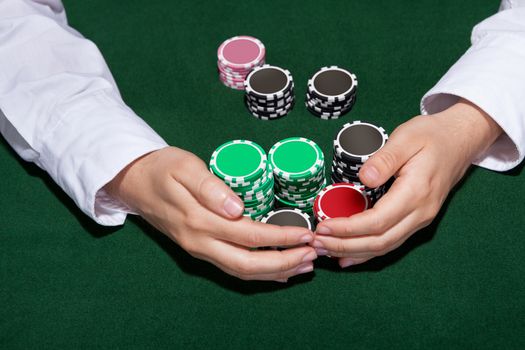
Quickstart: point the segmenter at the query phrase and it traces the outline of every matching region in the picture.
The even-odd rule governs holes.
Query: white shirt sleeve
[[[457,102],[460,97],[470,101],[482,109],[503,128],[504,134],[483,154],[474,163],[496,171],[506,171],[516,166],[523,160],[525,153],[525,0],[504,0],[501,4],[499,13],[485,20],[474,27],[471,37],[472,46],[450,69],[434,87],[423,96],[421,103],[421,114],[433,114],[444,110]]]
[[[75,202],[82,211],[99,223],[105,225],[118,225],[123,223],[130,210],[109,197],[101,189],[127,165],[141,156],[167,146],[166,142],[156,133],[123,102],[113,78],[101,54],[95,45],[68,26],[64,10],[60,0],[2,0],[0,4],[0,131],[7,141],[24,160],[33,162],[46,171],[53,179]]]

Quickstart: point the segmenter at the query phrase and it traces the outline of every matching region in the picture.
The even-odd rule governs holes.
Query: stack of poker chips
[[[235,89],[240,90],[244,90],[244,82],[249,72],[254,68],[265,64],[265,47],[261,41],[251,36],[236,36],[225,41],[219,46],[217,54],[218,58],[217,63],[220,81],[226,86]]]
[[[305,212],[311,212],[316,195],[326,186],[324,166],[324,155],[322,151],[316,143],[308,139],[300,137],[291,137],[278,142],[269,150],[269,162],[273,169],[275,184],[274,193],[275,191],[276,205],[283,207],[297,208]]]
[[[274,202],[274,178],[272,168],[262,147],[252,141],[242,140],[235,140],[224,143],[213,152],[209,163],[210,171],[224,181],[244,202],[244,215],[250,217],[254,220],[259,220],[273,208]]]
[[[305,105],[312,114],[324,120],[337,119],[350,111],[355,104],[358,81],[355,75],[348,70],[335,66],[331,66],[322,68],[311,77],[308,82]]]
[[[314,206],[314,215],[318,222],[321,222],[328,219],[340,217],[348,217],[361,212],[369,208],[370,204],[370,201],[365,191],[364,186],[360,186],[352,183],[335,183],[324,188],[315,199]]]
[[[344,124],[337,134],[333,142],[334,154],[332,165],[332,173],[331,177],[332,183],[339,183],[343,182],[363,186],[359,178],[359,172],[365,161],[384,146],[388,139],[388,135],[383,128],[368,122],[358,121]],[[372,204],[379,200],[385,192],[385,186],[383,185],[376,188],[363,187]]]
[[[244,82],[245,92],[245,104],[249,112],[255,117],[261,120],[272,120],[281,118],[288,114],[293,108],[295,99],[294,94],[294,84],[292,76],[288,70],[266,64],[260,67],[256,67],[249,73]]]
[[[281,209],[272,210],[262,218],[261,222],[264,223],[281,226],[289,226],[302,227],[306,228],[311,231],[312,231],[314,227],[312,217],[306,213],[296,208],[279,208]],[[295,245],[293,246],[286,246],[270,247],[276,249],[283,249],[296,247],[301,245]]]

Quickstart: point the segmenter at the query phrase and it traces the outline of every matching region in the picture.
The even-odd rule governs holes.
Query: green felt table
[[[0,148],[1,187],[0,210],[0,348],[217,348],[403,348],[523,348],[525,344],[525,282],[524,189],[521,168],[503,175],[476,167],[452,195],[433,224],[415,235],[399,250],[357,267],[341,270],[334,260],[318,259],[314,273],[293,279],[287,284],[242,281],[228,276],[210,264],[195,259],[138,218],[130,218],[122,228],[100,227],[84,216],[50,179],[34,165],[26,164],[2,141]],[[267,149],[279,139],[300,135],[315,140],[330,158],[333,133],[346,121],[364,119],[377,122],[390,131],[419,111],[420,98],[468,48],[471,29],[478,22],[496,12],[498,1],[319,1],[138,1],[64,1],[71,24],[100,47],[119,85],[125,101],[171,144],[188,149],[207,161],[214,148],[225,141],[238,138],[254,140]],[[261,39],[267,47],[267,62],[289,69],[294,77],[298,102],[303,100],[307,80],[319,67],[333,64],[351,68],[359,78],[359,98],[352,112],[340,120],[324,121],[311,116],[300,102],[290,115],[277,121],[261,122],[248,114],[242,102],[243,93],[222,86],[216,72],[216,48],[225,38],[246,33]]]

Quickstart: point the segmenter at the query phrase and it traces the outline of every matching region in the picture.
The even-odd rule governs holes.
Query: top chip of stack
[[[384,129],[371,123],[362,121],[352,121],[354,122],[344,124],[337,134],[334,140],[333,145],[334,154],[331,169],[332,173],[331,177],[332,183],[352,183],[359,186],[363,186],[359,178],[359,172],[364,163],[374,154],[384,146],[388,139],[388,135]],[[383,185],[376,188],[371,188],[365,187],[365,191],[374,204],[385,192],[385,186]]]
[[[309,79],[307,89],[305,104],[308,110],[314,115],[324,120],[337,119],[350,111],[355,103],[358,83],[356,75],[345,69],[335,66],[331,66],[322,68]]]
[[[254,142],[246,140],[235,140],[224,143],[213,152],[209,163],[211,172],[225,182],[244,202],[244,215],[250,217],[255,220],[259,220],[273,208],[274,200],[274,180],[272,168],[262,147]]]
[[[217,64],[218,68],[219,78],[222,83],[228,87],[240,90],[244,90],[244,81],[249,72],[254,68],[264,64],[266,52],[265,47],[261,41],[251,36],[236,36],[225,41],[219,46],[217,54],[218,58]]]
[[[320,222],[328,219],[342,217],[348,217],[364,211],[369,208],[369,199],[366,194],[364,186],[361,186],[350,183],[335,183],[324,188],[315,199],[314,206],[314,214],[317,220]]]
[[[296,208],[281,208],[269,212],[260,222],[281,226],[294,226],[307,228],[308,230],[312,230],[313,226],[311,217],[306,213]]]
[[[278,67],[266,64],[260,67],[256,67],[249,73],[244,82],[245,92],[245,104],[249,112],[255,117],[262,120],[271,120],[278,119],[288,114],[293,108],[295,99],[294,94],[294,85],[293,78],[288,70]]]
[[[291,137],[278,142],[269,150],[269,161],[273,169],[275,181],[275,197],[279,206],[297,208],[307,212],[311,212],[316,195],[326,186],[326,182],[324,169],[324,155],[322,151],[316,143],[308,139],[300,137]]]

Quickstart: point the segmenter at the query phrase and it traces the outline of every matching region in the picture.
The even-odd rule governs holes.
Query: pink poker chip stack
[[[218,62],[217,62],[219,77],[220,80],[225,86],[239,90],[244,90],[244,82],[249,72],[255,67],[262,66],[265,62],[265,47],[261,41],[251,36],[236,36],[225,41],[218,47]]]

